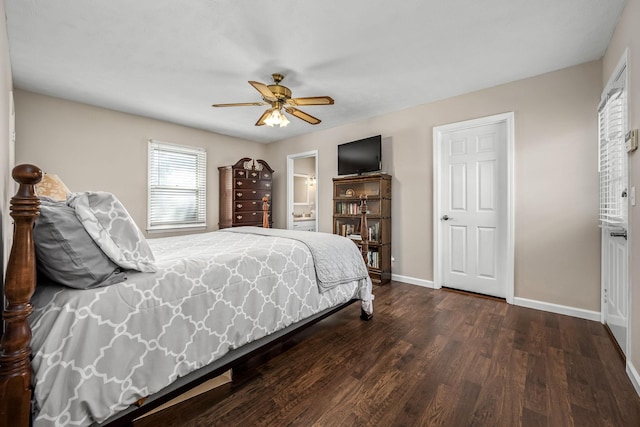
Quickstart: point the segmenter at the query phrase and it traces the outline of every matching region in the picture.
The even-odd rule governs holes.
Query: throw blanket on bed
[[[350,281],[364,279],[369,275],[361,253],[352,240],[338,235],[327,233],[253,227],[240,227],[238,228],[229,228],[219,231],[242,233],[249,233],[257,235],[282,237],[297,240],[305,244],[312,254],[316,270],[318,286],[321,292],[331,289],[336,286]]]
[[[348,282],[321,293],[318,289],[312,255],[307,246],[299,241],[280,237],[259,237],[254,234],[213,232],[148,240],[156,260],[157,272],[129,272],[127,281],[104,287],[81,290],[55,285],[38,285],[32,301],[35,309],[30,319],[32,330],[34,399],[35,407],[34,427],[55,426],[85,426],[107,419],[143,397],[157,392],[179,378],[218,359],[233,349],[282,329],[314,314],[356,298],[371,302],[371,281],[367,278]]]

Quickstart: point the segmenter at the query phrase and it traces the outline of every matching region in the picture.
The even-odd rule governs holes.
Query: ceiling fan
[[[257,106],[268,105],[272,106],[264,112],[255,125],[258,126],[266,125],[271,126],[278,125],[281,127],[288,125],[289,121],[281,110],[284,109],[288,113],[313,125],[320,124],[321,120],[296,108],[298,106],[325,105],[330,105],[334,104],[334,100],[328,96],[324,96],[293,98],[291,97],[292,93],[290,89],[279,84],[284,78],[283,74],[275,73],[271,75],[275,84],[267,85],[254,81],[248,81],[262,96],[263,102],[234,103],[228,104],[212,104],[213,107]]]

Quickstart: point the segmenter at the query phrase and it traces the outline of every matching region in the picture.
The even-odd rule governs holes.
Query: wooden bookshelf
[[[366,196],[367,210],[367,230],[364,231],[368,238],[368,245],[367,262],[370,276],[374,284],[380,285],[389,283],[391,279],[391,175],[382,173],[362,176],[337,177],[333,179],[333,233],[352,238],[356,244],[361,247],[362,232],[360,228],[360,208],[361,196]]]

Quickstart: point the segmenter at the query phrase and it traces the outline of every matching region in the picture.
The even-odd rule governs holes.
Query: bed
[[[12,173],[20,188],[10,203],[15,224],[13,244],[8,264],[4,291],[6,306],[3,315],[5,325],[0,356],[0,426],[97,425],[125,425],[178,394],[232,367],[237,363],[359,299],[362,305],[361,318],[369,320],[373,312],[370,280],[362,256],[352,241],[332,234],[243,227],[193,235],[147,240],[148,252],[140,240],[134,239],[130,251],[116,239],[130,234],[113,233],[108,243],[120,251],[114,256],[109,247],[99,246],[114,260],[133,267],[106,272],[83,289],[70,288],[81,282],[75,278],[66,285],[41,279],[36,288],[36,257],[39,270],[45,271],[39,246],[34,249],[34,232],[38,237],[52,204],[35,196],[34,186],[42,176],[40,169],[32,165],[19,165]],[[87,201],[78,196],[77,202],[70,202],[81,221]],[[34,230],[33,224],[40,210],[42,214]],[[33,417],[30,408],[33,393]],[[90,226],[83,223],[90,235]]]

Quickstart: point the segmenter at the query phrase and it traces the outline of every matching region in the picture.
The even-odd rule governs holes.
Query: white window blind
[[[625,147],[625,141],[627,109],[625,82],[626,70],[623,70],[605,93],[598,112],[599,124],[599,161],[600,183],[600,221],[602,225],[608,225],[627,226],[627,155]]]
[[[148,188],[148,230],[164,230],[176,228],[206,227],[206,153],[204,149],[173,144],[154,140],[149,140]]]

